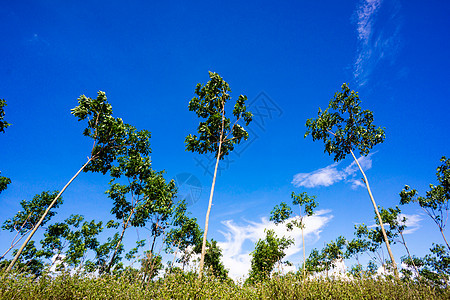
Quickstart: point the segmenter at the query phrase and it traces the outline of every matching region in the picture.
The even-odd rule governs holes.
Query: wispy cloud
[[[236,279],[242,278],[248,274],[251,264],[251,257],[250,253],[254,250],[254,244],[260,239],[265,238],[265,229],[270,229],[274,230],[277,236],[282,237],[282,236],[294,238],[295,244],[286,250],[286,259],[296,263],[301,260],[297,253],[302,252],[301,235],[300,230],[287,231],[284,225],[276,225],[266,218],[262,218],[259,222],[245,221],[246,224],[240,225],[232,220],[223,221],[222,223],[226,228],[221,232],[226,240],[222,242],[218,242],[223,254],[223,261],[226,268],[229,269],[229,274],[231,278]],[[304,230],[306,241],[313,242],[317,241],[323,228],[333,217],[328,210],[318,210],[316,214],[310,217],[306,217],[304,220],[306,226]],[[289,269],[295,270],[295,266]],[[285,267],[285,271],[289,271]]]
[[[364,186],[364,183],[356,177],[359,171],[356,162],[353,161],[351,164],[344,168],[339,170],[338,167],[339,163],[334,163],[326,167],[307,173],[299,173],[293,176],[292,184],[296,187],[304,187],[311,188],[319,186],[329,186],[340,181],[344,180],[347,182],[351,183],[352,188],[355,189],[360,186]],[[358,160],[359,163],[364,170],[369,170],[372,166],[372,161],[371,157],[375,152],[364,157],[360,157]]]
[[[400,214],[399,217],[400,221],[401,220],[404,218],[406,218],[406,222],[404,223],[406,226],[406,228],[404,232],[403,233],[404,235],[409,234],[411,234],[418,230],[421,227],[420,222],[422,219],[421,215],[415,214],[410,215],[406,214]]]
[[[403,231],[403,235],[411,234],[418,230],[421,226],[420,223],[422,219],[421,215],[415,214],[399,214],[397,219],[399,223],[399,224],[407,226],[405,227],[407,228]],[[371,228],[375,228],[379,226],[378,224],[373,223],[373,224],[367,227]],[[385,228],[389,227],[389,224],[385,223],[384,224]],[[403,223],[404,218],[407,221]]]
[[[366,84],[372,72],[378,63],[383,59],[390,60],[391,62],[395,59],[399,43],[399,39],[400,23],[398,18],[400,7],[398,1],[392,1],[387,3],[382,6],[383,0],[361,0],[358,5],[355,14],[358,43],[357,53],[355,58],[353,75],[358,84],[362,86]],[[389,9],[389,18],[383,19],[383,23],[377,21],[381,9]]]
[[[297,187],[302,186],[310,188],[317,186],[329,186],[345,178],[345,172],[337,170],[338,162],[328,166],[309,173],[299,173],[294,176],[292,183]]]

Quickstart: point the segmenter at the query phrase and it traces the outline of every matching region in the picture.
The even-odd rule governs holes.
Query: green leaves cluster
[[[0,133],[2,132],[4,133],[6,128],[11,125],[12,124],[10,124],[4,120],[5,113],[4,108],[5,107],[7,106],[6,102],[4,99],[0,99]]]
[[[252,255],[251,268],[249,275],[248,282],[251,283],[261,281],[270,278],[270,275],[274,268],[276,263],[281,261],[284,257],[286,255],[284,251],[291,245],[293,244],[293,240],[284,237],[278,238],[273,230],[265,230],[266,235],[265,239],[260,239],[257,243],[254,251],[250,254]]]
[[[417,203],[437,225],[450,251],[450,247],[444,234],[444,230],[447,222],[449,209],[450,191],[450,160],[444,156],[440,159],[441,165],[437,167],[436,177],[439,183],[438,185],[430,184],[430,190],[426,192],[426,196],[418,196],[417,190],[410,188],[407,184],[400,193],[400,203],[402,204]]]
[[[182,254],[181,258],[178,259],[178,262],[182,263],[183,267],[188,263],[192,255],[195,251],[200,252],[201,248],[203,232],[198,225],[196,218],[189,218],[185,202],[183,199],[178,205],[175,210],[173,217],[172,227],[167,234],[166,241],[167,247],[166,252],[173,252],[172,248],[177,248]]]
[[[83,134],[93,139],[94,143],[91,152],[92,161],[85,167],[84,171],[100,172],[104,175],[111,168],[114,161],[121,157],[132,156],[141,153],[145,155],[149,154],[149,131],[143,130],[138,132],[133,126],[124,123],[121,118],[113,118],[111,105],[107,102],[107,98],[105,92],[99,91],[97,98],[90,98],[83,95],[78,98],[78,106],[72,109],[71,113],[78,118],[78,121],[87,120],[87,127],[84,129]]]
[[[147,131],[138,131],[132,126],[125,124],[125,137],[124,142],[118,152],[117,165],[111,166],[110,171],[111,178],[110,187],[106,192],[109,198],[113,200],[113,206],[111,213],[115,215],[116,219],[121,221],[122,225],[122,231],[114,254],[111,260],[111,267],[115,258],[116,253],[123,238],[126,229],[131,226],[136,227],[143,227],[150,221],[152,221],[152,235],[154,238],[153,244],[156,238],[161,235],[168,224],[174,209],[174,205],[173,200],[176,194],[176,187],[174,181],[167,183],[163,176],[164,171],[158,172],[154,171],[151,167],[151,161],[149,155],[151,153],[150,144],[150,133]],[[151,250],[153,253],[153,246]]]
[[[75,267],[84,262],[88,250],[95,251],[100,245],[100,244],[96,237],[103,231],[102,223],[101,221],[97,223],[93,220],[89,222],[84,220],[84,217],[80,215],[72,215],[64,221],[52,224],[47,229],[43,240],[41,240],[42,248],[46,253],[45,257],[49,258],[54,255],[62,258],[63,263],[69,265],[67,266]]]
[[[286,224],[288,230],[292,230],[294,226],[300,228],[304,228],[303,219],[305,217],[314,215],[314,210],[318,204],[315,200],[316,196],[310,196],[305,192],[296,195],[293,191],[291,195],[293,205],[300,207],[300,215],[298,219],[294,219],[290,222]],[[270,219],[272,221],[277,225],[284,222],[292,216],[293,212],[291,208],[284,201],[280,205],[276,205],[272,211]]]
[[[22,200],[20,204],[22,208],[22,210],[18,212],[11,218],[6,220],[2,226],[2,229],[7,230],[11,232],[15,231],[22,235],[34,228],[35,225],[41,217],[46,208],[53,200],[59,192],[57,191],[52,192],[48,191],[45,191],[40,194],[35,195],[31,200]],[[46,224],[56,213],[55,209],[59,207],[63,203],[63,199],[60,197],[56,203],[44,219],[42,224]]]
[[[333,99],[330,100],[328,108],[323,111],[319,108],[317,119],[308,119],[306,123],[307,130],[304,137],[311,135],[314,140],[322,140],[325,145],[325,152],[334,156],[334,161],[339,161],[345,158],[353,149],[358,149],[362,156],[368,155],[370,150],[376,145],[383,142],[385,138],[384,128],[376,128],[373,124],[373,113],[368,110],[362,110],[360,106],[360,100],[357,92],[351,91],[345,82],[342,86],[342,91],[335,94]]]
[[[7,106],[6,102],[4,99],[0,99],[0,132],[5,132],[5,128],[6,128],[12,124],[7,123],[9,122],[4,121],[5,111],[4,112],[4,107]],[[3,176],[0,176],[0,193],[7,188],[7,185],[11,183],[11,179]],[[0,173],[1,175],[1,170]]]
[[[225,105],[227,101],[231,99],[229,93],[231,90],[228,83],[223,80],[217,73],[209,72],[210,80],[203,87],[200,83],[196,86],[195,93],[198,95],[189,102],[189,110],[195,112],[199,118],[206,119],[198,124],[198,136],[189,134],[185,140],[187,151],[196,152],[200,154],[207,153],[215,153],[217,156],[219,149],[219,143],[221,147],[219,158],[221,159],[234,149],[235,145],[240,143],[242,139],[247,140],[248,136],[247,132],[242,126],[238,124],[239,120],[243,119],[245,126],[248,126],[252,119],[252,114],[248,112],[245,103],[247,97],[240,94],[234,106],[232,113],[236,121],[232,126],[230,120],[226,115]]]
[[[325,271],[328,272],[332,268],[336,266],[336,262],[340,259],[345,258],[345,248],[347,241],[343,236],[339,236],[336,240],[326,244],[324,248],[320,252],[316,249],[313,249],[308,257],[305,262],[305,267],[308,274],[311,274]]]

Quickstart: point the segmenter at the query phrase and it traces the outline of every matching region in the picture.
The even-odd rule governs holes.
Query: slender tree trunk
[[[14,228],[16,230],[16,234],[11,243],[11,245],[8,249],[0,258],[0,260],[4,258],[9,251],[15,247],[25,235],[32,230],[32,228],[27,230],[27,231],[22,234],[21,234],[20,238],[16,241],[16,239],[18,236],[20,232],[24,227],[28,221],[32,214],[32,212],[30,212],[26,219],[22,224],[19,230],[18,230]]]
[[[301,227],[302,240],[303,252],[303,270],[304,280],[306,277],[306,264],[305,266],[306,260],[305,246],[304,233],[304,228],[303,217],[301,215],[301,207],[300,205],[300,209]]]
[[[223,104],[222,111],[222,120],[221,133],[219,139],[219,144],[216,161],[212,184],[210,194],[209,202],[206,216],[205,225],[205,229],[202,244],[202,248],[201,257],[199,265],[199,273],[198,278],[201,279],[203,274],[204,261],[205,257],[207,236],[209,221],[209,217],[211,209],[213,196],[218,166],[220,160],[221,150],[223,139],[224,130],[225,112],[224,102],[221,103]]]
[[[127,229],[128,225],[129,222],[134,212],[134,207],[127,219],[126,223],[124,224],[122,232],[120,237],[116,245],[115,250],[112,257],[110,262],[107,267],[106,272],[109,273],[110,269],[112,266],[112,264],[116,256],[121,243],[126,229]]]
[[[174,257],[172,261],[171,267],[173,268],[174,267],[174,263],[179,249],[180,242],[178,242],[176,247],[178,248],[175,250]]]
[[[151,253],[153,254],[155,242],[157,237],[156,234],[153,239],[152,245],[151,248]]]
[[[403,246],[404,245],[408,255],[411,261],[416,272],[418,277],[420,276],[418,269],[416,266],[408,248],[402,232],[399,232],[401,236],[403,242]]]
[[[383,236],[391,261],[394,271],[395,276],[398,278],[398,272],[394,257],[392,252],[390,246],[385,229],[384,230],[383,222],[380,215],[375,201],[372,194],[367,178],[363,170],[355,156],[352,150],[349,151],[352,155],[358,167],[364,178],[365,183],[371,200],[378,219]]]
[[[29,231],[29,229],[25,234],[20,237],[17,241],[14,241],[16,237],[14,239],[10,247],[6,251],[0,258],[0,260],[4,258],[9,251],[14,248],[17,244]]]
[[[206,216],[205,225],[205,229],[203,237],[201,257],[199,267],[199,273],[198,278],[201,279],[203,274],[204,261],[205,257],[206,249],[206,245],[208,229],[209,221],[209,217],[212,205],[212,201],[213,197],[216,178],[218,166],[220,158],[221,145],[221,141],[220,140],[219,146],[214,173],[213,180],[211,188],[209,202]]]
[[[450,248],[449,243],[448,243],[443,231],[442,227],[440,227],[440,231],[443,238],[449,250],[450,250]]]
[[[46,210],[27,238],[22,245],[18,251],[14,258],[9,265],[4,274],[5,277],[8,272],[9,272],[17,261],[27,244],[30,241],[34,234],[40,226],[50,210],[60,197],[66,189],[88,164],[92,161],[93,157],[92,157],[88,159],[88,160],[78,171],[63,188],[47,208]]]
[[[305,245],[304,234],[304,230],[302,226],[302,236],[303,252],[303,273],[305,279],[306,277],[306,260]]]

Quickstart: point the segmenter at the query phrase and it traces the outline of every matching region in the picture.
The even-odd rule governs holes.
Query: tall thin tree
[[[245,101],[248,100],[246,96],[240,95],[237,100],[233,110],[233,115],[237,120],[231,125],[231,120],[227,117],[225,107],[227,101],[231,98],[229,94],[231,90],[228,84],[217,73],[209,72],[210,80],[203,87],[200,83],[196,85],[195,93],[198,95],[189,102],[189,110],[195,112],[199,118],[206,119],[200,122],[198,129],[199,136],[189,134],[185,140],[187,151],[196,152],[200,154],[209,153],[214,153],[216,157],[215,167],[206,216],[202,247],[202,251],[199,268],[199,278],[202,278],[205,255],[209,220],[215,184],[219,162],[234,149],[235,144],[239,144],[242,139],[247,140],[248,136],[247,131],[238,123],[242,118],[246,127],[252,121],[252,114],[246,111]]]
[[[49,212],[64,192],[77,176],[83,171],[100,172],[104,174],[111,168],[111,164],[127,145],[125,125],[121,119],[112,117],[112,106],[107,102],[106,93],[99,91],[97,97],[92,99],[83,95],[78,98],[78,105],[70,112],[81,121],[87,119],[88,126],[85,128],[83,134],[93,139],[93,144],[90,155],[85,163],[67,183],[49,205],[26,239],[5,271],[4,276],[10,271],[18,259],[24,249],[44,220]]]
[[[308,119],[306,123],[307,130],[304,137],[311,135],[314,140],[322,140],[325,145],[325,151],[334,156],[334,161],[341,161],[350,153],[361,173],[380,225],[383,236],[396,276],[398,276],[398,272],[394,257],[390,247],[389,241],[384,228],[383,223],[371,190],[367,177],[353,151],[358,149],[361,156],[367,156],[372,148],[376,145],[383,142],[385,138],[385,134],[384,129],[380,127],[376,128],[373,124],[373,115],[372,111],[366,110],[362,110],[358,93],[350,90],[345,82],[342,86],[342,91],[335,93],[334,98],[330,100],[328,108],[323,111],[319,108],[317,119]]]
[[[286,224],[286,226],[289,231],[293,229],[294,226],[301,229],[303,252],[303,275],[306,279],[306,258],[304,232],[305,224],[304,219],[305,217],[314,215],[314,208],[316,208],[318,204],[315,200],[316,196],[308,196],[306,192],[297,195],[292,191],[291,197],[293,200],[293,204],[299,206],[299,215]],[[286,203],[282,202],[279,207],[278,205],[272,210],[270,220],[277,224],[282,223],[291,217],[292,213],[292,210]]]

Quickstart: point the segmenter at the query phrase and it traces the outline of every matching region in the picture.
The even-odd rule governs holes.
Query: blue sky
[[[19,202],[45,190],[59,190],[86,160],[92,142],[82,136],[83,125],[69,114],[80,94],[95,97],[98,90],[105,91],[116,115],[135,127],[152,131],[152,157],[154,170],[166,170],[167,180],[185,172],[194,175],[203,188],[200,198],[188,208],[203,227],[212,178],[200,164],[207,164],[207,158],[185,151],[184,138],[196,130],[199,120],[187,107],[197,83],[208,81],[208,71],[218,72],[231,86],[233,100],[241,94],[247,95],[256,119],[250,126],[251,140],[237,148],[221,166],[223,170],[217,180],[211,217],[209,236],[219,241],[224,251],[226,265],[235,278],[246,274],[255,241],[263,236],[263,228],[272,226],[267,220],[273,207],[281,201],[290,201],[290,192],[306,192],[317,197],[321,214],[307,221],[306,253],[341,235],[352,238],[354,224],[373,222],[373,210],[366,190],[358,185],[359,174],[353,171],[350,158],[336,164],[323,150],[322,143],[303,138],[306,119],[315,116],[319,107],[326,108],[329,100],[344,82],[360,93],[363,107],[374,111],[375,124],[386,128],[386,141],[376,147],[364,161],[377,204],[387,207],[399,204],[399,193],[405,184],[415,187],[423,194],[430,183],[435,183],[435,170],[442,155],[450,156],[450,132],[448,128],[450,64],[449,51],[450,5],[444,1],[340,1],[322,1],[287,1],[280,3],[268,1],[197,1],[193,3],[182,1],[107,1],[38,1],[2,2],[0,12],[2,23],[0,30],[0,97],[7,101],[6,120],[13,124],[0,138],[1,172],[12,179],[12,184],[0,196],[0,223],[12,216],[19,208]],[[105,195],[108,177],[94,174],[82,174],[64,194],[64,202],[55,220],[64,219],[72,213],[82,214],[88,219],[109,220],[112,203]],[[423,256],[433,242],[441,242],[437,228],[416,206],[402,208],[412,221],[414,232],[406,236],[412,253]],[[130,245],[149,233],[144,229],[129,229],[125,241]],[[300,241],[291,250],[289,259],[298,265],[302,258]],[[13,236],[0,231],[0,244],[7,245]],[[406,253],[400,246],[393,246],[397,260]]]

